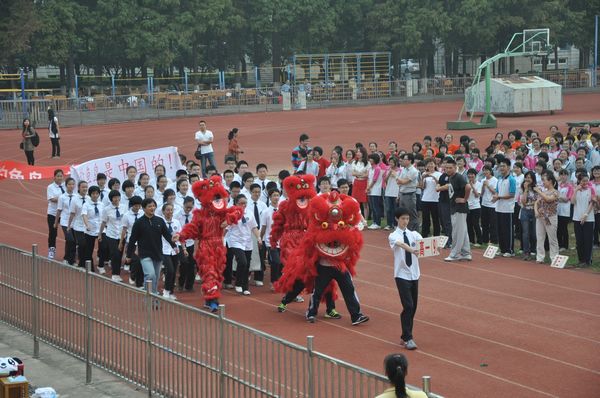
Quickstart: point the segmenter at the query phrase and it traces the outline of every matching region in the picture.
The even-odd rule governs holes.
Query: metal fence
[[[100,94],[88,97],[70,98],[63,96],[46,96],[42,99],[18,99],[0,101],[0,128],[19,128],[25,115],[41,126],[45,126],[47,122],[47,109],[51,107],[56,110],[61,126],[100,124],[137,120],[252,112],[278,111],[283,109],[280,86],[255,88],[234,88],[188,92],[136,92],[126,95],[110,95]],[[338,82],[316,83],[305,86],[308,108],[316,108],[340,105],[367,104],[411,101],[425,98],[432,99],[444,97],[458,99],[473,82],[473,77],[458,77],[456,78],[430,78],[388,81],[368,81],[357,83],[352,81]],[[561,85],[565,90],[591,88],[592,70],[559,70],[541,72],[537,75]],[[297,108],[296,87],[292,87],[292,99],[293,107]]]
[[[168,397],[338,397],[371,398],[388,387],[387,379],[381,375],[318,352],[313,349],[313,338],[308,335],[306,347],[289,342],[226,318],[223,305],[217,315],[154,295],[95,274],[87,270],[72,267],[37,255],[36,244],[31,253],[0,244],[0,320],[33,336],[34,357],[39,357],[39,341],[45,342],[86,362],[86,383],[92,382],[92,365],[100,367],[156,395]],[[423,378],[423,389],[431,397],[439,397],[430,392],[429,376]]]

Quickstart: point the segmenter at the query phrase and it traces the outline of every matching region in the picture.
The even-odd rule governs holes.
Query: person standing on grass
[[[52,147],[52,158],[60,158],[60,140],[58,119],[55,114],[53,109],[49,108],[48,111],[48,123],[49,137],[51,141]]]
[[[516,180],[510,173],[511,162],[509,158],[504,158],[499,161],[498,166],[500,177],[497,182],[496,191],[491,200],[496,204],[496,214],[498,229],[499,247],[500,251],[504,257],[510,257],[514,255],[514,244],[513,217],[515,203],[514,199],[516,192]]]
[[[176,247],[175,242],[179,240],[179,234],[172,235],[169,231],[166,222],[161,218],[155,215],[156,203],[153,199],[144,199],[141,204],[144,214],[134,223],[127,247],[125,263],[131,263],[134,252],[137,249],[144,275],[144,284],[151,280],[152,284],[152,292],[158,294],[158,279],[161,267],[163,261],[162,238],[166,240],[172,248]]]
[[[450,205],[452,229],[452,243],[450,255],[444,259],[445,261],[472,260],[471,251],[467,227],[467,221],[468,207],[467,202],[470,195],[471,188],[464,177],[457,173],[457,169],[456,162],[452,159],[446,160],[446,172],[449,177],[449,185],[448,189],[450,200]]]
[[[48,238],[48,259],[54,259],[56,250],[57,226],[56,219],[59,197],[66,192],[63,184],[64,174],[63,170],[58,169],[54,171],[54,181],[47,188],[47,199],[48,203],[47,212]]]
[[[557,182],[551,171],[543,171],[542,178],[543,189],[537,185],[534,189],[538,196],[534,206],[536,220],[536,235],[537,241],[536,258],[536,262],[540,264],[544,262],[546,252],[544,243],[547,237],[549,242],[550,262],[559,254],[559,250],[556,231],[558,222],[557,209],[558,199]]]
[[[206,171],[207,163],[215,167],[216,167],[213,148],[212,145],[214,138],[212,131],[206,129],[206,122],[203,120],[199,120],[199,130],[195,134],[195,139],[198,144],[198,147],[196,153],[196,158],[201,161],[202,177],[206,179]]]
[[[33,140],[36,135],[35,129],[31,125],[30,119],[24,118],[22,125],[22,137],[21,148],[25,153],[28,165],[33,166],[35,163],[34,153],[35,145],[33,144]]]
[[[418,349],[413,337],[413,322],[417,307],[418,297],[418,285],[420,274],[417,243],[423,237],[416,231],[411,231],[408,227],[410,220],[410,210],[400,207],[395,210],[394,216],[397,223],[397,228],[389,236],[389,243],[394,255],[394,277],[403,308],[401,315],[401,322],[402,330],[401,343],[406,349],[411,350]]]
[[[385,357],[384,363],[385,373],[391,385],[391,387],[387,389],[381,394],[376,396],[375,398],[427,398],[426,392],[420,391],[415,391],[407,388],[405,379],[408,374],[408,362],[406,357],[401,354],[391,354]]]
[[[585,267],[591,265],[592,261],[593,236],[594,226],[594,208],[596,200],[596,192],[592,184],[590,184],[588,174],[583,170],[577,174],[578,185],[575,188],[571,201],[574,206],[573,213],[573,218],[574,228],[577,245],[577,250],[579,263],[578,266]]]

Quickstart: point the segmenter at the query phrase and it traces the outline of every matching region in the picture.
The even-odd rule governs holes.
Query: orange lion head
[[[285,193],[287,199],[296,204],[297,207],[301,209],[305,209],[309,206],[309,201],[317,194],[314,187],[315,179],[314,175],[294,175],[288,177],[283,180],[283,186]]]
[[[224,187],[220,176],[213,176],[208,179],[203,179],[196,182],[192,185],[192,190],[195,196],[200,202],[204,209],[211,209],[216,212],[226,212],[229,195],[227,191]]]

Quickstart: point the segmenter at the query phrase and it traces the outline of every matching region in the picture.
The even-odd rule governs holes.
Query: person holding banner
[[[397,207],[394,214],[397,224],[397,228],[389,236],[389,243],[394,255],[394,275],[397,288],[403,308],[400,318],[402,327],[401,343],[407,350],[416,350],[417,346],[413,338],[413,322],[417,307],[418,297],[418,285],[420,274],[417,241],[424,239],[418,232],[409,230],[408,227],[410,220],[410,211],[402,207]]]

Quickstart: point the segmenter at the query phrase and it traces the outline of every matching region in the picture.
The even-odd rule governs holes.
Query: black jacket
[[[163,236],[172,247],[176,247],[172,240],[172,236],[168,229],[164,219],[156,216],[148,217],[144,215],[134,223],[128,245],[127,250],[127,257],[131,258],[134,252],[137,242],[138,250],[138,255],[140,259],[149,257],[158,261],[162,260],[162,238]]]

